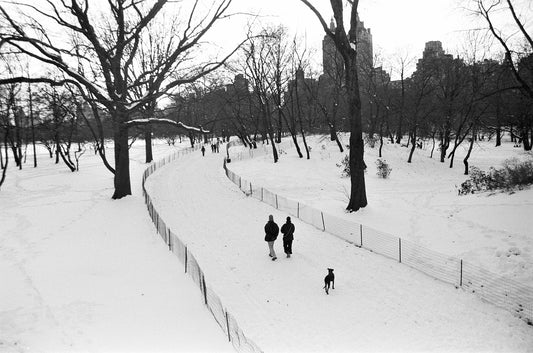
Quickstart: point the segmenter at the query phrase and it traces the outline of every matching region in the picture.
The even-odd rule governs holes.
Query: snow
[[[147,213],[141,190],[141,175],[144,170],[144,146],[136,143],[132,151],[132,186],[134,195],[120,200],[112,201],[112,175],[106,170],[98,156],[87,153],[80,159],[80,173],[70,173],[64,165],[54,165],[46,155],[39,155],[39,166],[35,169],[26,164],[20,172],[11,166],[0,194],[0,352],[231,352],[233,348],[206,308],[199,290],[189,277],[183,274],[182,265],[160,240]],[[153,148],[160,157],[170,153],[170,147],[157,145]]]
[[[374,352],[431,351],[464,352],[492,351],[511,352],[530,351],[533,346],[532,328],[508,312],[486,303],[474,296],[385,258],[355,247],[337,238],[296,220],[294,255],[289,259],[282,257],[280,240],[276,244],[279,259],[274,262],[270,260],[262,228],[270,213],[280,225],[287,215],[245,195],[227,179],[221,167],[223,154],[208,153],[203,158],[199,153],[162,168],[148,179],[147,188],[160,214],[170,228],[178,231],[201,265],[208,280],[239,324],[244,333],[266,352],[334,352],[355,351]],[[274,178],[283,169],[288,174],[276,180],[277,186],[285,191],[296,184],[300,186],[296,194],[312,193],[305,178],[297,179],[289,174],[302,166],[289,167],[294,160],[279,168],[270,163],[256,168],[253,161],[231,163],[231,167]],[[335,288],[328,297],[322,289],[327,267],[335,268],[336,280]],[[322,172],[313,168],[315,174]]]
[[[181,122],[177,122],[170,119],[160,118],[154,119],[156,118],[147,118],[143,119],[134,119],[130,120],[125,124],[131,126],[137,124],[146,124],[152,122],[164,122],[181,127],[187,130],[205,133],[209,133],[209,131],[205,130],[202,129],[204,128],[198,128],[190,126],[187,125]]]
[[[358,248],[293,218],[296,228],[292,258],[283,257],[280,240],[276,241],[277,261],[270,261],[262,227],[271,213],[280,226],[287,215],[245,195],[227,179],[221,166],[225,153],[207,153],[203,158],[199,150],[163,167],[148,178],[146,187],[166,224],[188,245],[204,272],[207,284],[217,293],[244,333],[265,352],[488,352],[530,352],[533,348],[533,328],[506,311],[484,302],[474,296],[386,258]],[[39,168],[8,169],[8,178],[0,193],[0,352],[231,352],[233,348],[206,308],[198,288],[183,272],[183,266],[156,234],[141,196],[144,146],[136,142],[132,151],[132,197],[111,201],[112,177],[97,156],[87,153],[80,159],[80,173],[71,173],[41,156]],[[531,266],[531,241],[523,230],[531,229],[531,190],[509,194],[458,196],[449,181],[459,182],[464,179],[458,169],[450,170],[418,152],[411,166],[393,157],[405,157],[405,150],[387,149],[385,156],[392,166],[391,180],[373,178],[372,151],[367,150],[369,206],[356,214],[344,214],[346,179],[339,178],[340,169],[335,166],[343,156],[323,140],[314,140],[311,161],[300,160],[288,149],[275,165],[266,157],[231,164],[232,169],[282,194],[289,195],[386,231],[391,231],[436,249],[484,261],[490,269],[528,281],[532,271],[519,270],[519,265]],[[493,152],[473,154],[473,165],[488,166],[501,156]],[[322,289],[326,268],[335,268],[335,288],[327,296]],[[171,153],[176,148],[155,144],[156,160]],[[503,212],[513,219],[507,222],[499,212]]]
[[[449,159],[444,163],[439,162],[438,150],[430,159],[431,144],[415,150],[412,164],[407,163],[408,149],[396,145],[384,144],[382,159],[387,161],[392,169],[389,179],[384,180],[376,176],[375,162],[378,158],[378,145],[373,149],[366,145],[365,158],[368,169],[366,176],[368,206],[356,213],[345,213],[350,188],[349,179],[340,177],[342,169],[337,166],[347,152],[341,154],[335,143],[323,137],[318,139],[310,138],[311,160],[299,159],[293,147],[284,149],[278,162],[273,164],[270,154],[230,165],[230,169],[241,177],[281,195],[297,200],[343,219],[354,221],[442,253],[460,258],[488,269],[497,274],[508,277],[533,287],[533,239],[530,232],[533,227],[533,189],[529,188],[515,193],[483,193],[464,196],[457,196],[457,188],[465,179],[463,161],[467,146],[458,148],[453,169],[449,169]],[[470,159],[470,165],[486,170],[491,166],[498,168],[505,159],[515,157],[520,159],[531,158],[532,154],[513,147],[513,143],[508,142],[497,148],[493,148],[493,141],[477,143]],[[497,256],[503,253],[517,253],[521,253],[515,256]]]

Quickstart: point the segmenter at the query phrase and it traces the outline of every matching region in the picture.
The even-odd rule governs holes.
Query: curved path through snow
[[[355,247],[295,219],[296,230],[292,259],[284,258],[280,237],[276,243],[277,262],[269,259],[263,231],[268,215],[272,214],[279,225],[283,224],[287,215],[245,195],[227,179],[222,168],[223,154],[206,153],[204,158],[198,151],[164,167],[148,178],[146,186],[158,211],[169,227],[186,243],[204,271],[206,279],[238,322],[245,334],[266,352],[417,351],[434,351],[459,352],[480,351],[523,352],[533,349],[533,329],[507,312],[482,302],[478,298],[383,257]],[[322,288],[327,266],[335,268],[336,286],[327,297]]]

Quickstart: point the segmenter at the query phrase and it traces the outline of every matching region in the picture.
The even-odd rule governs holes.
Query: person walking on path
[[[281,228],[281,232],[283,235],[283,245],[284,251],[286,254],[287,258],[290,258],[292,253],[292,244],[294,237],[294,235],[295,227],[293,223],[291,223],[291,219],[292,218],[288,217],[286,218],[286,222]]]
[[[267,223],[264,228],[265,232],[265,241],[267,241],[269,248],[269,255],[272,259],[272,261],[276,260],[277,258],[276,254],[274,250],[274,243],[279,233],[279,227],[274,221],[273,215],[269,215],[269,220]]]
[[[202,155],[203,156],[205,156],[205,146],[202,145],[201,149]]]

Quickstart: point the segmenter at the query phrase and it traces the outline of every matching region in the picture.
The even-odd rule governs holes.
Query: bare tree
[[[350,14],[349,21],[350,27],[347,34],[344,25],[344,5],[342,0],[330,0],[336,25],[335,32],[331,31],[323,17],[317,9],[308,0],[301,0],[316,16],[319,20],[326,34],[333,39],[335,46],[341,55],[345,66],[345,84],[348,103],[348,113],[350,121],[350,148],[349,159],[351,188],[350,195],[350,199],[346,209],[351,212],[356,211],[367,205],[367,201],[364,172],[365,164],[363,159],[364,153],[364,145],[362,133],[361,100],[360,101],[357,59],[357,18],[358,0],[349,1]]]
[[[105,7],[93,8],[88,0],[55,1],[47,0],[38,6],[11,1],[0,5],[0,14],[5,24],[0,34],[0,49],[7,48],[59,69],[66,77],[58,81],[36,75],[32,78],[18,77],[0,80],[0,84],[15,82],[47,82],[53,85],[70,84],[76,86],[86,99],[104,107],[109,112],[113,125],[115,165],[114,170],[114,200],[131,194],[129,167],[128,131],[131,127],[156,122],[164,122],[192,131],[203,131],[172,120],[152,118],[135,119],[135,114],[143,105],[158,99],[179,85],[193,82],[220,67],[229,55],[219,60],[193,61],[195,50],[216,22],[226,17],[231,0],[214,0],[206,13],[199,13],[207,8],[197,0],[193,2],[175,2],[168,0],[108,0]],[[148,25],[164,18],[165,12],[180,13],[181,18],[169,24],[177,29],[167,32],[179,34],[175,36],[167,35],[158,39],[165,48],[164,55],[158,57],[150,70],[142,72],[138,58],[142,45],[148,41]],[[57,30],[69,35],[69,41],[64,37],[53,37],[48,26],[55,25]],[[142,88],[143,94],[136,98],[133,91]],[[23,11],[25,15],[15,16],[16,10]]]
[[[280,28],[264,28],[258,36],[253,36],[249,35],[250,40],[244,48],[246,67],[246,74],[252,82],[253,90],[259,109],[263,131],[263,136],[270,140],[273,155],[274,163],[277,163],[279,157],[275,144],[275,140],[273,124],[274,108],[281,114],[275,101],[277,82],[276,83],[277,60],[272,59],[276,57],[277,47],[276,43],[280,40]]]
[[[405,115],[406,109],[405,105],[406,101],[406,97],[407,83],[405,74],[408,67],[414,63],[414,58],[410,56],[408,52],[400,54],[396,57],[398,66],[397,70],[400,75],[400,86],[399,88],[400,92],[399,96],[395,105],[395,110],[398,114],[398,119],[396,129],[396,134],[395,143],[401,144],[401,140],[404,132],[403,127],[404,121],[406,120]]]
[[[525,94],[533,99],[533,80],[519,71],[518,62],[522,58],[533,54],[533,39],[525,25],[525,20],[521,19],[517,13],[515,6],[512,0],[473,0],[476,7],[475,12],[485,20],[488,26],[489,31],[501,46],[503,48],[507,64],[510,68],[516,80]],[[513,21],[516,27],[511,35],[505,35],[502,29],[496,27],[494,19],[496,13],[503,9],[507,10]],[[510,37],[519,34],[524,44],[523,50],[516,50],[509,41]]]

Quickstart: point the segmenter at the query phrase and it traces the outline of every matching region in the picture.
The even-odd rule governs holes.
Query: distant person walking
[[[292,253],[292,244],[294,237],[294,235],[295,227],[293,223],[291,223],[291,219],[292,218],[288,217],[286,218],[286,222],[281,228],[281,232],[283,235],[283,248],[287,258],[290,258]]]
[[[202,155],[203,156],[205,156],[205,146],[202,145],[201,149]]]
[[[265,232],[265,241],[267,241],[269,248],[269,255],[272,259],[272,261],[276,260],[277,258],[276,254],[274,250],[274,243],[279,233],[279,228],[277,224],[275,223],[272,215],[269,215],[269,220],[265,226],[264,228]]]

